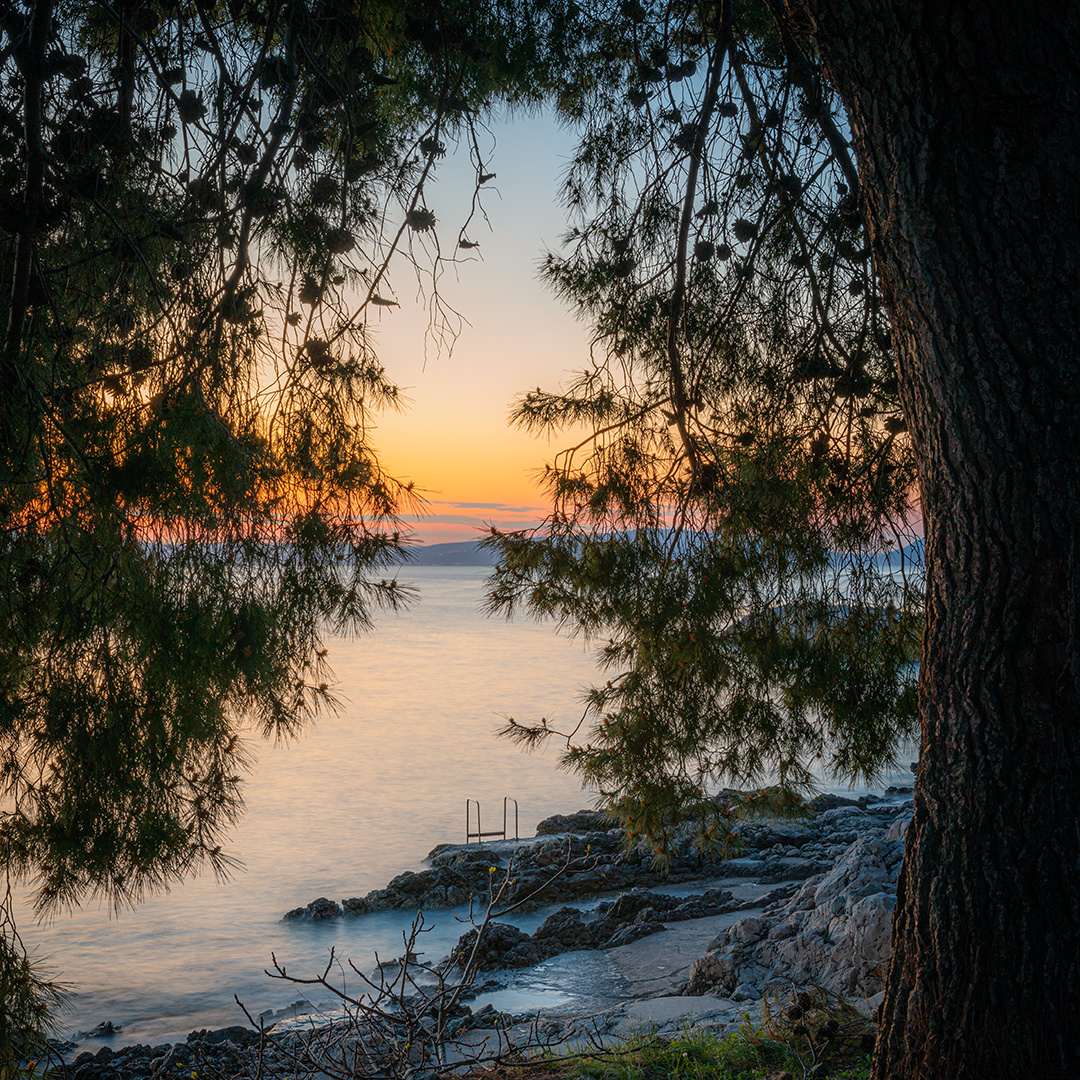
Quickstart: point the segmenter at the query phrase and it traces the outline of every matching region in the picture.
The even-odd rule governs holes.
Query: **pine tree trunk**
[[[894,928],[894,948],[875,1060],[875,1080],[975,1080],[1080,1077],[1080,724],[1077,620],[1080,562],[1080,6],[1074,3],[931,0],[807,0],[827,69],[847,107],[860,174],[861,196],[899,350],[902,393],[918,456],[927,539],[928,596],[921,680],[922,753]]]

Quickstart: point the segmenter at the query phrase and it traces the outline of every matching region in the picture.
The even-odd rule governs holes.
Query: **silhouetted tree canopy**
[[[545,474],[553,511],[542,529],[492,539],[501,561],[489,594],[491,610],[549,616],[596,643],[605,680],[588,693],[583,723],[566,736],[565,762],[627,820],[662,843],[678,812],[700,814],[705,838],[727,831],[709,794],[718,783],[779,784],[805,791],[815,770],[862,782],[877,775],[915,731],[915,660],[922,617],[922,564],[914,463],[899,394],[889,322],[873,272],[842,109],[815,59],[786,49],[787,24],[755,2],[728,12],[706,4],[583,6],[590,32],[557,101],[583,134],[562,192],[573,224],[562,250],[547,254],[543,275],[595,327],[592,364],[562,392],[531,391],[518,400],[513,419],[532,431],[586,428],[586,436],[557,456]],[[529,745],[555,736],[552,726],[513,722],[505,732]]]
[[[398,389],[372,350],[370,324],[393,305],[400,275],[429,290],[432,335],[443,341],[457,326],[434,286],[442,267],[457,258],[457,238],[444,251],[427,189],[448,145],[460,145],[476,169],[472,214],[480,214],[491,141],[482,124],[494,101],[528,105],[542,93],[566,19],[557,6],[538,18],[522,4],[145,1],[88,4],[29,0],[0,5],[0,520],[0,853],[8,878],[32,881],[42,911],[100,895],[121,906],[204,867],[228,872],[222,841],[241,808],[241,778],[249,763],[248,730],[279,739],[335,704],[322,636],[367,629],[374,611],[409,599],[391,573],[410,541],[398,518],[418,506],[411,487],[386,474],[369,445],[371,417],[400,403]],[[13,922],[10,889],[4,907],[0,1037],[6,1069],[36,999]]]
[[[0,355],[0,755],[0,850],[10,876],[34,879],[42,908],[100,893],[121,904],[206,864],[226,870],[220,838],[239,810],[245,727],[286,734],[333,701],[320,635],[368,626],[373,608],[405,599],[383,572],[408,544],[397,518],[414,496],[382,471],[366,438],[371,415],[400,396],[372,350],[368,327],[402,270],[429,282],[470,243],[429,205],[426,185],[450,144],[468,148],[479,195],[491,171],[482,126],[494,103],[553,104],[581,138],[563,190],[572,232],[544,261],[543,276],[596,329],[590,365],[566,388],[523,394],[513,416],[528,429],[575,432],[546,473],[553,511],[540,531],[491,536],[501,560],[489,592],[490,610],[550,616],[596,643],[606,677],[591,690],[564,759],[614,808],[661,843],[676,814],[698,814],[707,839],[717,782],[776,779],[798,792],[815,764],[847,777],[871,777],[920,724],[922,748],[875,1073],[880,1080],[1080,1074],[1080,999],[1072,992],[1080,949],[1080,717],[1075,623],[1080,499],[1073,423],[1078,401],[1077,10],[1059,0],[1016,6],[906,0],[661,0],[399,3],[0,0],[0,256],[6,329]],[[47,1001],[24,961],[8,897],[3,913],[0,1040],[9,1059]],[[514,722],[508,732],[528,744],[551,736],[546,727]],[[455,317],[434,297],[432,333],[452,334]]]

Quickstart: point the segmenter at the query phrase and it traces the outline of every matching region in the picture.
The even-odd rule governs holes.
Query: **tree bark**
[[[1080,1077],[1080,708],[1078,702],[1077,595],[1080,582],[1080,362],[1080,5],[1042,0],[1018,6],[998,0],[808,0],[825,65],[847,108],[860,175],[863,208],[898,345],[902,394],[919,464],[927,542],[928,594],[920,689],[922,752],[894,926],[894,947],[874,1064],[875,1080],[978,1080]]]

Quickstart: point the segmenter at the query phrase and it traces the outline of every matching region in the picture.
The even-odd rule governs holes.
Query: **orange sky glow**
[[[511,528],[539,523],[547,509],[535,475],[569,437],[552,441],[508,427],[507,418],[513,398],[531,388],[556,389],[570,371],[588,366],[589,332],[537,278],[537,266],[545,248],[556,248],[568,227],[556,198],[560,176],[572,151],[572,140],[549,119],[525,116],[498,126],[490,167],[498,175],[484,194],[489,223],[474,218],[467,232],[483,259],[469,259],[442,275],[440,294],[466,320],[450,354],[425,340],[428,317],[415,283],[399,271],[395,283],[401,308],[385,308],[376,313],[375,342],[381,361],[412,403],[405,411],[377,416],[372,440],[387,470],[400,479],[413,481],[428,501],[430,513],[415,524],[418,539],[427,544],[475,539],[488,522]],[[451,152],[443,166],[443,179],[429,188],[426,201],[436,215],[443,252],[454,249],[459,227],[468,213],[471,190],[465,185],[471,173],[463,152],[454,159]]]

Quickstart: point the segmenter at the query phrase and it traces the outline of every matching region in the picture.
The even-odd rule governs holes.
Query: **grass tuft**
[[[789,997],[773,994],[763,1004],[763,1022],[757,1026],[747,1018],[737,1032],[722,1036],[704,1028],[689,1026],[675,1038],[642,1033],[603,1051],[591,1050],[556,1060],[535,1059],[492,1072],[478,1071],[469,1075],[476,1080],[643,1080],[869,1080],[874,1031],[874,1022],[850,1006],[844,999],[819,987],[792,988]]]
[[[746,1023],[735,1033],[721,1037],[705,1029],[689,1028],[677,1037],[670,1039],[642,1035],[632,1039],[608,1055],[568,1062],[568,1075],[599,1080],[738,1080],[766,1077],[791,1069],[797,1062],[789,1048]]]

